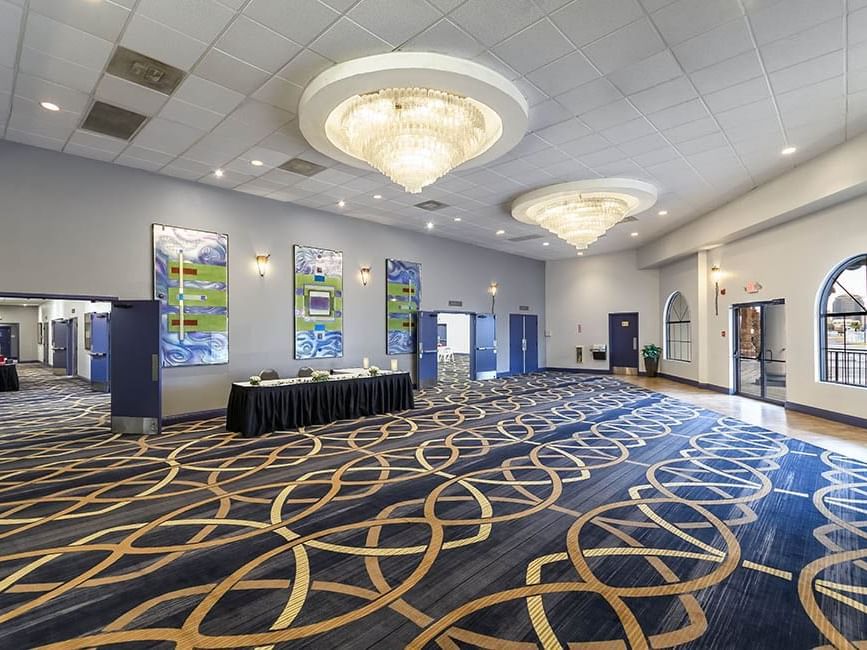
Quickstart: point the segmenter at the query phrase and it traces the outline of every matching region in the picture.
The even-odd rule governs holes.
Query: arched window
[[[680,292],[675,292],[669,298],[665,313],[665,359],[686,362],[691,362],[691,341],[690,310],[687,302]]]
[[[835,269],[823,289],[819,306],[820,356],[821,379],[828,382],[867,387],[867,344],[864,339],[867,326],[867,253],[850,259]]]

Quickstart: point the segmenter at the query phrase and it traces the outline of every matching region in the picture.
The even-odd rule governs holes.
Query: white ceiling
[[[509,204],[518,194],[549,183],[622,175],[654,183],[660,190],[659,204],[636,223],[618,226],[591,248],[590,254],[638,246],[861,132],[867,125],[867,0],[258,0],[0,0],[0,132],[7,139],[416,230],[433,220],[435,234],[540,259],[568,258],[575,251],[554,237],[513,244],[505,239],[540,231],[510,218]],[[472,59],[498,70],[521,88],[530,103],[530,131],[515,150],[483,168],[452,173],[419,195],[408,195],[376,172],[367,173],[335,162],[310,149],[298,131],[295,110],[304,85],[332,63],[394,50],[434,51]],[[117,43],[188,71],[187,78],[171,98],[103,73]],[[151,117],[130,143],[77,129],[95,97]],[[310,179],[273,168],[296,155],[330,168]],[[425,199],[438,199],[451,207],[431,214],[412,206]],[[55,114],[38,107],[46,99],[62,106]],[[779,155],[787,142],[799,147],[794,157]],[[217,166],[227,170],[220,180],[211,173]]]

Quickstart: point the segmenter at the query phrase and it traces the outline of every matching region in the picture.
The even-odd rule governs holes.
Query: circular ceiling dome
[[[580,250],[586,249],[610,229],[625,218],[649,209],[656,203],[657,191],[653,185],[642,181],[622,178],[609,178],[587,180],[557,184],[538,189],[519,196],[512,204],[512,217],[521,222],[540,226]]]
[[[500,74],[474,62],[435,53],[398,52],[362,58],[333,66],[313,79],[304,91],[299,104],[299,127],[306,139],[318,151],[345,164],[364,169],[375,168],[413,194],[455,168],[469,168],[490,162],[513,148],[524,136],[528,122],[528,104],[516,86]]]

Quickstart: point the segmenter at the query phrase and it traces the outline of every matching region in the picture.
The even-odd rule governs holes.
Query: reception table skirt
[[[17,371],[17,366],[13,364],[4,364],[0,366],[0,392],[9,391],[19,391],[19,379]]]
[[[351,419],[406,410],[415,407],[411,381],[409,373],[396,373],[377,376],[271,386],[263,385],[233,384],[227,408],[227,430],[240,432],[246,435],[257,435],[278,430],[292,430],[311,425],[324,424],[338,420]]]

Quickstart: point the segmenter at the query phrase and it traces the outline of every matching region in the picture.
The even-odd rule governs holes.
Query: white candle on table
[[[369,367],[369,359],[368,357],[364,357],[363,360],[363,367],[364,369],[368,369]]]
[[[396,359],[391,359],[391,371],[395,373],[398,369],[398,360]]]

